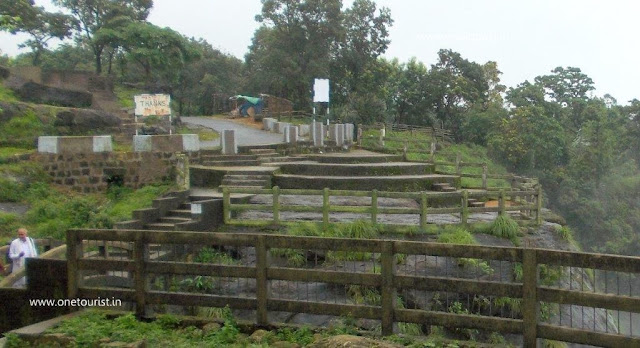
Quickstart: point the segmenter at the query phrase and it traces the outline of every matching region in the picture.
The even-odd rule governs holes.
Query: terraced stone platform
[[[419,175],[434,174],[434,165],[423,163],[399,162],[365,163],[322,163],[311,161],[302,161],[293,163],[276,163],[275,165],[279,166],[282,174],[314,176],[382,176],[405,175]]]
[[[305,175],[275,174],[273,180],[273,185],[285,189],[303,188],[306,189],[316,189],[320,190],[326,188],[338,190],[371,190],[376,189],[382,191],[404,192],[417,191],[433,191],[432,185],[438,183],[447,183],[456,188],[460,188],[460,180],[459,176],[430,174],[418,175],[371,176],[319,176]]]

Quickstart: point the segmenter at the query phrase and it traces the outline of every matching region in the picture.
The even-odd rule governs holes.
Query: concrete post
[[[238,153],[237,143],[235,137],[235,130],[223,130],[221,136],[221,143],[222,149],[221,153],[224,155],[234,155]]]
[[[337,146],[343,146],[345,143],[345,125],[343,124],[336,124],[335,127],[336,137],[335,141]]]
[[[316,147],[324,147],[324,127],[322,123],[318,122],[314,122],[313,125],[312,129],[313,145]]]

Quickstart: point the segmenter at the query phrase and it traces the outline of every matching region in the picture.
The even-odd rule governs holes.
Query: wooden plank
[[[124,301],[128,301],[132,302],[135,301],[135,290],[131,289],[120,289],[108,288],[86,287],[80,287],[78,290],[77,298],[95,299],[100,298],[106,298]]]
[[[280,311],[296,313],[305,313],[323,315],[346,316],[355,318],[374,319],[381,319],[381,314],[380,307],[361,305],[356,305],[338,304],[318,302],[269,299],[267,307],[272,311]]]
[[[185,306],[221,307],[229,306],[230,308],[239,309],[257,309],[257,299],[202,294],[173,292],[153,291],[148,291],[146,300],[148,304],[179,304]]]
[[[147,256],[147,245],[141,235],[134,244],[133,256],[134,262],[134,272],[135,276],[134,281],[134,287],[136,294],[136,315],[138,318],[142,318],[146,316],[146,277],[145,264]]]
[[[280,207],[280,211],[295,212],[315,212],[320,213],[322,208],[319,206],[313,206],[291,205],[281,205]]]
[[[185,232],[163,231],[143,231],[145,238],[149,243],[166,244],[180,244],[203,245],[247,246],[254,246],[257,234],[242,234],[222,233],[200,232]]]
[[[77,297],[79,285],[81,285],[80,281],[81,277],[79,273],[79,268],[78,261],[83,253],[82,244],[78,236],[78,230],[67,230],[66,234],[67,252],[67,274],[68,278],[67,283],[67,293],[69,298],[73,298]]]
[[[386,336],[393,334],[393,325],[395,321],[394,314],[394,310],[396,306],[397,296],[396,288],[394,284],[395,270],[396,261],[395,263],[394,245],[393,241],[385,241],[383,244],[381,258],[381,279],[382,283],[381,288],[381,302],[382,308],[381,312],[382,316],[382,334]]]
[[[271,189],[263,189],[249,188],[233,187],[229,187],[228,189],[230,193],[235,193],[256,194],[264,194],[268,195],[272,194]]]
[[[523,292],[522,284],[504,283],[498,282],[463,279],[426,276],[404,276],[396,275],[394,284],[398,288],[405,289],[410,288],[431,291],[447,291],[461,293],[478,294],[490,296],[496,296],[516,298],[522,298]]]
[[[538,262],[542,264],[595,269],[613,271],[632,273],[640,273],[640,257],[625,256],[601,254],[593,254],[578,252],[556,251],[557,250],[538,249]]]
[[[537,331],[537,326],[539,314],[537,294],[538,272],[538,266],[536,256],[536,250],[532,249],[523,249],[523,298],[521,311],[523,316],[523,342],[525,347],[536,347]]]
[[[136,239],[136,235],[135,230],[114,230],[92,229],[73,229],[74,232],[78,240],[88,239],[89,240],[116,241],[123,241],[134,242]]]
[[[266,245],[266,237],[263,235],[258,237],[256,247],[256,299],[257,305],[256,318],[258,325],[268,325],[268,311],[267,307],[268,295],[268,276],[267,272],[269,267],[268,260],[268,253]]]
[[[597,346],[617,348],[620,347],[640,347],[640,337],[632,337],[615,334],[590,331],[563,327],[558,327],[547,324],[538,324],[538,337],[552,340]]]
[[[303,269],[299,269],[275,267],[270,267],[267,272],[269,279],[276,280],[301,281],[304,282],[318,282],[350,285],[350,284],[376,287],[382,285],[381,276],[377,274],[358,273],[348,272],[330,271]]]
[[[381,207],[379,208],[378,209],[378,213],[381,214],[420,214],[422,209],[418,208],[389,208]]]
[[[476,246],[468,245],[459,245],[439,243],[432,243],[405,241],[395,241],[395,253],[418,255],[442,256],[457,257],[492,260],[513,261],[518,262],[522,261],[522,248],[502,247]]]
[[[119,260],[99,258],[93,259],[81,259],[77,262],[77,266],[78,270],[83,270],[108,271],[126,271],[133,272],[135,269],[135,264],[133,260]]]
[[[231,211],[270,211],[274,210],[272,205],[252,204],[230,204],[229,209]]]
[[[378,240],[360,240],[345,238],[302,237],[298,237],[278,235],[270,235],[266,242],[269,248],[311,249],[324,250],[349,251],[360,252],[380,252],[382,243]]]
[[[162,261],[151,261],[147,263],[147,273],[154,274],[194,275],[241,278],[255,278],[255,268],[246,266],[222,265],[218,265],[202,263],[170,262]]]
[[[496,331],[503,333],[521,333],[523,330],[523,320],[501,318],[464,314],[455,314],[451,313],[404,309],[395,309],[395,317],[397,322],[417,323],[423,325],[431,325],[442,326],[450,328],[458,328],[462,327],[466,328]]]
[[[546,287],[539,287],[537,293],[540,301],[546,302],[566,304],[570,304],[589,307],[600,308],[640,313],[640,298],[620,295],[606,294],[602,294],[561,289],[557,289]]]

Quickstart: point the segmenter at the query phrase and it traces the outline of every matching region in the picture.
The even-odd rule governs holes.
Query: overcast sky
[[[446,1],[418,0],[377,0],[378,5],[390,8],[394,24],[390,31],[391,44],[386,54],[388,58],[397,57],[402,63],[414,57],[428,65],[435,63],[437,51],[444,48],[460,52],[463,57],[476,62],[497,61],[499,69],[503,72],[502,83],[510,87],[548,73],[557,66],[569,66],[578,67],[595,81],[596,95],[612,94],[622,105],[634,98],[640,99],[640,70],[639,66],[640,47],[638,43],[640,2],[629,0],[519,0],[450,0]],[[253,33],[257,27],[254,17],[261,9],[261,0],[154,0],[154,7],[148,21],[160,26],[167,26],[189,37],[201,37],[224,52],[243,58],[248,49]],[[0,32],[0,51],[13,56],[18,53],[17,44],[25,39]],[[52,9],[48,0],[36,0],[36,4]],[[346,7],[353,1],[343,0]]]

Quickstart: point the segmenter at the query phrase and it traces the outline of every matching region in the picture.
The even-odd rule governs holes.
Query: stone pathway
[[[283,135],[260,130],[236,123],[232,121],[223,119],[207,117],[181,117],[182,122],[210,128],[220,133],[224,130],[235,130],[238,145],[257,145],[276,144],[284,142]],[[211,147],[220,146],[220,138],[212,141],[201,141],[201,147],[207,148]]]

